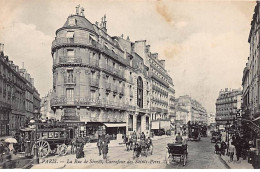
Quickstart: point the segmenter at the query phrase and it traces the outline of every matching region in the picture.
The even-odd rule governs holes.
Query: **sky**
[[[0,0],[0,42],[5,44],[5,54],[17,65],[21,67],[24,61],[24,66],[34,79],[35,86],[38,90],[41,96],[45,96],[52,87],[52,67],[51,44],[55,37],[56,30],[63,26],[67,18],[71,14],[75,14],[75,7],[79,4],[84,7],[86,18],[93,23],[101,21],[101,17],[106,13],[108,34],[112,36],[119,36],[124,33],[124,37],[129,36],[131,41],[142,40],[147,40],[147,43],[151,45],[151,52],[159,52],[159,59],[166,59],[166,68],[173,79],[176,92],[176,98],[182,95],[188,95],[197,100],[210,112],[215,112],[215,102],[221,89],[230,88],[236,89],[241,87],[243,70],[246,64],[249,53],[248,37],[250,30],[250,26],[256,2],[252,1],[229,1],[219,0],[220,1],[170,0],[90,0]]]

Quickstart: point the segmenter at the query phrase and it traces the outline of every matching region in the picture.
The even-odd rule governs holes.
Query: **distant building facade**
[[[215,121],[216,117],[215,113],[211,112],[208,112],[207,115],[207,124],[208,126],[213,125],[217,124],[216,123],[216,119]]]
[[[26,106],[28,102],[32,103],[31,107],[33,107],[33,100],[35,103],[35,108],[40,108],[39,103],[40,99],[39,99],[39,94],[37,91],[24,76],[23,73],[24,69],[21,69],[10,60],[8,56],[4,55],[4,44],[0,44],[0,136],[5,136],[10,135],[20,129],[24,127],[26,122],[31,116],[31,111],[28,111],[30,106]],[[37,94],[38,96],[35,96],[35,101],[33,97],[28,96],[29,89],[28,86],[32,86],[31,88],[33,89],[32,93]],[[33,113],[33,108],[32,110]]]
[[[42,119],[56,119],[55,116],[54,112],[51,108],[51,104],[49,103],[51,103],[52,95],[52,89],[51,92],[50,90],[46,96],[41,98],[41,102],[40,105],[41,109],[40,111],[42,115]]]
[[[158,54],[154,54],[150,53],[150,46],[146,45],[146,41],[139,41],[131,42],[129,38],[117,37],[112,37],[107,34],[105,15],[102,19],[101,23],[91,24],[84,15],[77,14],[69,16],[64,26],[56,31],[56,37],[52,45],[53,69],[53,93],[51,101],[51,107],[55,113],[55,117],[59,120],[79,126],[76,133],[83,136],[87,134],[92,135],[96,135],[98,130],[106,130],[106,133],[112,135],[123,134],[127,135],[134,131],[141,133],[150,134],[151,126],[151,121],[160,119],[169,120],[169,115],[168,111],[169,107],[169,91],[171,88],[171,98],[175,96],[172,80],[165,70],[164,61],[158,60]]]
[[[198,123],[203,124],[207,123],[207,112],[205,108],[196,100],[187,95],[183,96],[180,96],[176,101],[176,117],[183,121],[184,124],[187,124],[188,122],[189,121],[193,123]],[[178,117],[177,116],[178,113]]]
[[[231,124],[233,124],[236,119],[236,115],[238,110],[241,109],[241,105],[242,91],[239,89],[230,89],[226,88],[225,90],[221,90],[219,93],[219,95],[216,101],[216,123],[219,125],[225,125],[229,122]]]

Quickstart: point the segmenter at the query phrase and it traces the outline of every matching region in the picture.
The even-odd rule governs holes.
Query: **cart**
[[[185,166],[187,161],[187,157],[188,153],[187,148],[187,144],[181,144],[169,143],[166,148],[167,148],[165,159],[167,165],[168,165],[172,162],[178,162],[183,164],[183,166]]]
[[[207,125],[206,127],[205,125],[201,127],[201,136],[203,137],[207,137]]]

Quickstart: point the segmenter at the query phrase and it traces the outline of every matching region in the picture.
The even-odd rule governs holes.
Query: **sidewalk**
[[[232,162],[230,162],[230,158],[227,156],[225,156],[221,155],[220,157],[229,168],[234,169],[254,169],[251,163],[250,165],[247,160],[248,159],[244,160],[241,157],[239,161],[236,161],[236,156],[234,156],[234,161]]]

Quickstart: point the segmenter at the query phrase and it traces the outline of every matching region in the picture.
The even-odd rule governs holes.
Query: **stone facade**
[[[176,101],[176,116],[177,118],[177,114],[183,115],[187,115],[185,117],[181,116],[178,118],[182,119],[185,124],[189,123],[187,122],[189,121],[193,123],[198,122],[196,123],[205,124],[207,123],[207,112],[205,108],[196,100],[187,95],[183,96],[180,96]]]
[[[52,89],[51,92],[50,90],[46,96],[41,98],[41,104],[40,102],[41,109],[42,119],[56,119],[55,116],[55,115],[52,109],[51,108],[51,104],[50,106],[52,95]]]
[[[230,89],[226,88],[225,90],[221,90],[219,93],[219,95],[216,101],[216,123],[219,125],[223,125],[223,126],[228,122],[232,124],[233,124],[236,119],[236,115],[238,110],[241,109],[241,103],[242,91],[239,89]]]
[[[4,45],[0,43],[0,136],[8,135],[12,134],[21,128],[23,128],[28,120],[31,116],[35,108],[39,109],[40,108],[39,104],[40,100],[38,92],[32,84],[27,80],[29,75],[27,75],[27,79],[24,77],[26,73],[24,73],[25,69],[21,69],[10,60],[9,57],[4,55]],[[25,106],[31,103],[30,107],[32,107],[29,112],[29,106]],[[32,94],[30,97],[29,95],[29,88]]]
[[[51,107],[55,113],[56,119],[66,122],[75,123],[80,128],[77,132],[82,133],[83,136],[87,134],[96,134],[98,130],[106,128],[106,132],[111,135],[122,134],[129,134],[134,131],[141,133],[150,134],[152,116],[156,116],[166,119],[168,115],[169,88],[171,88],[171,98],[175,94],[172,81],[164,68],[164,62],[158,60],[158,55],[154,56],[149,50],[150,46],[146,45],[146,41],[139,41],[131,42],[129,37],[125,38],[116,36],[112,37],[107,34],[105,15],[100,24],[93,24],[86,19],[84,15],[77,14],[69,16],[64,26],[56,31],[56,37],[52,44],[53,72],[53,96],[51,102]],[[151,62],[155,64],[160,72],[152,72]],[[155,98],[154,94],[160,97],[159,102],[155,103],[154,99],[151,99],[151,94]],[[156,82],[158,86],[156,94],[152,88]],[[151,107],[158,109],[151,112]]]

